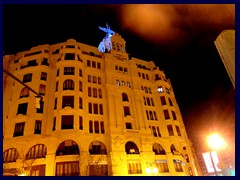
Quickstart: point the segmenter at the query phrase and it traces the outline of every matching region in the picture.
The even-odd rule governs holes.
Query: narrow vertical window
[[[98,121],[94,121],[94,127],[95,133],[99,133],[99,122]]]
[[[57,98],[55,98],[54,109],[57,109]]]
[[[94,114],[98,114],[98,104],[95,103],[93,104]]]
[[[79,81],[79,91],[83,92],[82,91],[82,83],[83,82]]]
[[[89,121],[89,133],[93,133],[93,122],[91,121]]]
[[[98,89],[99,98],[102,98],[102,90],[100,89]]]
[[[92,114],[92,103],[89,103],[88,105],[89,113]]]
[[[105,133],[104,126],[104,122],[102,120],[100,123],[101,133],[104,134]]]
[[[79,97],[79,109],[83,109],[83,101],[81,97]]]
[[[82,130],[83,130],[83,120],[82,116],[79,116],[79,129]]]
[[[41,134],[42,121],[38,120],[36,120],[35,123],[35,127],[34,134]]]
[[[58,80],[56,83],[56,87],[55,91],[58,91]]]
[[[56,117],[54,117],[53,122],[53,126],[52,131],[55,131],[56,129]]]
[[[103,105],[101,104],[99,104],[99,110],[101,115],[103,115]]]
[[[88,87],[88,97],[91,97],[91,87]]]

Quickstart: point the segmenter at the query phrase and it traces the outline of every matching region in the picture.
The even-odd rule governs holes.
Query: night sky
[[[72,5],[3,5],[3,42],[4,54],[14,54],[20,51],[29,50],[31,47],[43,44],[53,44],[63,42],[71,38],[79,42],[97,47],[105,34],[97,26],[105,27],[106,23],[110,24],[111,29],[119,34],[125,39],[127,53],[134,57],[149,61],[153,61],[166,75],[171,81],[173,88],[187,131],[189,137],[193,142],[196,149],[206,150],[205,143],[205,139],[208,134],[215,130],[219,132],[228,142],[230,151],[234,151],[235,143],[235,91],[221,59],[215,46],[214,41],[223,30],[230,29],[235,29],[235,10],[234,5],[229,5],[225,4],[221,5],[216,4],[212,5],[188,5],[184,4],[174,5],[163,5],[159,4],[149,5],[138,4],[138,5]]]

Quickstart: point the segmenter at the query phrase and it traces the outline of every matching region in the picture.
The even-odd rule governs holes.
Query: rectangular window
[[[79,109],[83,109],[83,101],[81,97],[79,97]]]
[[[151,105],[154,106],[154,102],[152,97],[150,100],[151,100]]]
[[[58,78],[59,74],[59,69],[57,69],[56,77],[57,76]]]
[[[93,97],[97,98],[97,88],[93,88]]]
[[[90,119],[89,124],[89,133],[93,133],[93,123]]]
[[[172,125],[167,125],[167,129],[168,129],[169,136],[173,136],[174,134]]]
[[[142,174],[141,162],[135,161],[131,161],[133,160],[129,161],[128,162],[128,174]]]
[[[153,111],[154,119],[155,120],[157,120],[157,116],[155,111]]]
[[[176,173],[177,172],[183,172],[182,164],[180,160],[173,160]]]
[[[165,97],[163,96],[160,97],[161,103],[162,105],[166,105],[167,104],[166,101]]]
[[[96,68],[101,69],[101,65],[98,61],[97,66],[98,67]]]
[[[181,132],[179,126],[176,126],[176,129],[178,136],[181,136]]]
[[[19,104],[18,107],[17,115],[20,114],[26,115],[27,113],[27,111],[28,103],[21,103],[23,104]]]
[[[154,137],[157,137],[157,134],[156,129],[153,125],[152,128],[152,129]]]
[[[53,122],[53,126],[52,131],[55,131],[56,129],[56,117],[54,117]]]
[[[82,83],[83,82],[79,81],[79,91],[83,92],[82,91]]]
[[[102,120],[100,123],[101,134],[104,134],[105,132],[104,126],[104,122]]]
[[[55,91],[58,91],[58,80],[56,83],[56,87]]]
[[[101,77],[98,77],[98,84],[101,84]]]
[[[75,68],[73,67],[64,67],[64,75],[74,75],[75,73]]]
[[[94,114],[98,114],[98,104],[95,103],[93,104]]]
[[[83,119],[80,115],[79,117],[79,129],[82,130],[83,130]]]
[[[47,79],[47,73],[45,72],[41,72],[41,78],[39,79],[46,81]]]
[[[87,60],[87,66],[90,67],[91,67],[91,61],[89,60]]]
[[[92,103],[89,103],[88,106],[88,110],[91,115],[92,113]]]
[[[173,120],[176,120],[177,119],[176,115],[174,111],[172,111]]]
[[[128,106],[124,106],[124,116],[132,115],[130,113],[130,108]]]
[[[159,127],[157,127],[157,131],[158,137],[161,137],[161,133],[160,132]]]
[[[126,129],[132,129],[132,124],[130,123],[126,122]]]
[[[91,82],[91,77],[92,76],[88,75],[88,82]]]
[[[95,133],[99,133],[99,122],[98,121],[94,121],[94,127]]]
[[[63,96],[62,99],[62,108],[66,107],[67,106],[74,108],[74,96]]]
[[[73,129],[74,120],[74,116],[72,115],[62,115],[61,124],[61,129]]]
[[[66,53],[65,56],[65,60],[75,60],[75,54],[73,53]]]
[[[57,98],[55,98],[54,107],[54,109],[57,109]]]
[[[99,104],[99,111],[102,116],[103,114],[103,105],[101,104]]]
[[[100,89],[98,89],[99,98],[102,98],[102,90]]]
[[[35,122],[35,127],[34,134],[41,134],[41,130],[42,122],[43,121],[37,120]]]
[[[30,82],[32,81],[32,73],[28,73],[30,74],[25,74],[23,78],[23,83]]]
[[[83,70],[79,69],[79,76],[82,77],[82,71]]]
[[[93,78],[93,83],[97,83],[97,77],[95,76],[91,77]]]
[[[88,87],[88,97],[91,97],[91,89],[92,88]]]
[[[25,122],[20,122],[22,123],[16,123],[15,126],[13,137],[22,136],[23,136],[24,132]]]
[[[77,161],[73,161],[71,162],[57,162],[56,165],[56,170],[55,175],[58,176],[79,176],[79,162]]]
[[[168,163],[167,165],[167,160],[158,160],[160,161],[155,163],[157,168],[158,168],[159,173],[168,173],[169,172]]]
[[[33,66],[37,66],[37,64],[36,60],[32,60],[28,61],[27,67],[28,65],[28,67]]]
[[[165,119],[166,120],[170,119],[170,116],[168,110],[163,110]]]

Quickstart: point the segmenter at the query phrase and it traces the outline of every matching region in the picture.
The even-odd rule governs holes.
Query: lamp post
[[[152,163],[146,162],[147,165],[146,172],[147,175],[152,175],[153,176],[158,173],[158,169],[159,168],[155,167],[155,163],[154,162]]]
[[[219,155],[220,155],[218,151],[219,149],[223,149],[225,148],[227,144],[219,134],[215,133],[209,136],[208,137],[207,141],[210,148],[214,150],[214,151],[210,152],[210,155],[214,170],[216,176],[218,176],[218,173],[216,169],[215,165],[213,161],[212,152],[214,152],[215,151],[217,156],[218,156],[219,162],[221,162],[221,160],[219,159],[221,159]]]

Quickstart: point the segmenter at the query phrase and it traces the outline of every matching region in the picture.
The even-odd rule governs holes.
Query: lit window
[[[159,86],[157,90],[158,90],[159,93],[162,93],[163,91],[163,90],[162,86]]]

